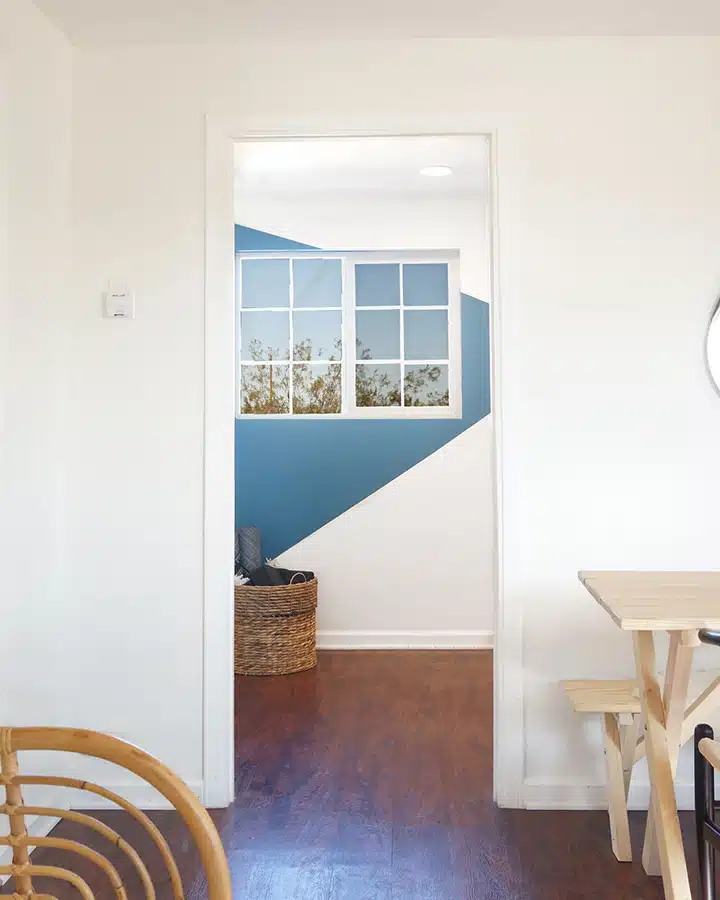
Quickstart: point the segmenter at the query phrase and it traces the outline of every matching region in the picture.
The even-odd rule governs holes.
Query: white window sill
[[[371,408],[358,410],[351,413],[331,414],[242,414],[235,416],[238,421],[267,420],[332,420],[336,421],[375,420],[393,420],[397,421],[462,419],[462,411],[449,408],[413,407],[405,408],[401,413],[397,407]]]

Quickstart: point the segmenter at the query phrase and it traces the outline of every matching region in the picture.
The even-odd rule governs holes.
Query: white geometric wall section
[[[319,647],[483,647],[492,646],[493,620],[493,577],[492,416],[486,417],[407,471],[279,556],[278,563],[286,567],[313,569],[319,577],[318,643]]]

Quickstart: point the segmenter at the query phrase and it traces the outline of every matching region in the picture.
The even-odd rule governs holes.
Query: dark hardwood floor
[[[212,813],[224,840],[231,867],[235,900],[533,900],[661,900],[661,881],[645,876],[640,861],[620,865],[612,856],[605,812],[539,812],[498,810],[492,803],[492,660],[490,652],[322,652],[317,670],[288,677],[236,679],[237,798],[231,810]],[[176,853],[191,899],[204,897],[204,885],[196,854],[174,813],[153,813]],[[148,844],[123,812],[97,815],[144,850]],[[89,863],[75,866],[95,889],[98,900],[113,896]],[[160,862],[149,852],[143,854],[159,880],[158,900],[171,897]],[[143,896],[123,860],[111,846],[109,854],[136,897]],[[631,815],[635,856],[640,856],[644,815]],[[34,862],[64,864],[65,854],[39,849],[33,855]],[[695,864],[690,817],[682,816],[691,867]],[[37,884],[62,900],[72,895],[55,881]],[[77,827],[65,822],[54,831],[57,836],[77,836]],[[101,838],[92,845],[107,853]]]

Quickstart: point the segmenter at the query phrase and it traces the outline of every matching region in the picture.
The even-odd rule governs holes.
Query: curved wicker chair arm
[[[104,798],[122,809],[130,815],[142,826],[152,839],[165,862],[171,882],[175,900],[184,900],[184,894],[181,877],[174,858],[167,842],[160,831],[147,815],[124,798],[112,791],[99,785],[83,780],[73,778],[54,776],[27,776],[19,775],[12,780],[17,785],[45,785],[69,787],[81,791],[85,791]]]
[[[153,883],[149,873],[141,857],[134,848],[122,839],[120,835],[104,823],[86,814],[77,811],[41,806],[22,805],[14,808],[14,815],[47,816],[60,819],[66,819],[85,826],[99,833],[120,849],[127,856],[134,867],[144,887],[146,900],[156,900],[156,896]],[[20,839],[21,846],[28,846],[33,844],[32,840],[24,841]],[[0,807],[0,812],[8,814],[7,804]]]
[[[95,863],[106,875],[117,900],[127,900],[127,894],[121,878],[115,867],[103,855],[88,847],[76,841],[59,838],[45,837],[32,837],[28,836],[19,840],[27,846],[46,847],[66,850],[85,857]],[[0,845],[7,846],[13,846],[10,837],[2,837],[0,841]]]
[[[160,792],[180,814],[196,842],[207,878],[209,900],[232,900],[230,873],[220,837],[205,807],[185,783],[170,769],[160,761],[141,749],[112,736],[92,731],[67,728],[25,727],[0,729],[0,751],[4,755],[26,750],[64,751],[100,758],[124,767],[146,781]]]
[[[85,881],[76,874],[68,870],[54,866],[46,866],[29,864],[25,867],[29,876],[37,876],[58,879],[72,884],[79,892],[84,900],[95,900],[93,893]],[[14,866],[0,866],[0,875],[4,875],[15,876]],[[32,892],[29,896],[35,900],[36,895]],[[14,896],[18,896],[17,892]]]

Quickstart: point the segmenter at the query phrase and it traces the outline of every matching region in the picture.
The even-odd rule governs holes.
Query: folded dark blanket
[[[251,571],[262,565],[262,559],[261,536],[258,528],[253,526],[243,526],[235,530],[235,574],[249,575]]]
[[[255,586],[278,586],[301,582],[310,581],[315,577],[314,573],[309,571],[297,571],[266,565],[255,569],[250,574],[250,583]]]

